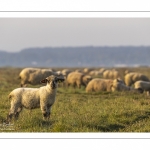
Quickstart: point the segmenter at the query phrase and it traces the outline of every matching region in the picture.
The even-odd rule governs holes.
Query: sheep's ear
[[[47,83],[48,80],[46,79],[44,79],[39,82],[43,83]]]

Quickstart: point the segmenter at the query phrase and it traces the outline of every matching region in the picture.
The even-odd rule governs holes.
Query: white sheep
[[[11,101],[11,107],[7,118],[9,122],[12,119],[13,115],[16,120],[19,116],[19,114],[22,110],[22,108],[30,109],[41,108],[41,109],[44,119],[49,119],[50,117],[51,108],[55,101],[55,99],[57,88],[57,83],[60,82],[64,81],[64,77],[60,76],[61,77],[52,75],[42,80],[41,83],[47,83],[46,86],[43,86],[39,88],[19,88],[15,89],[9,94],[9,98]]]
[[[87,74],[94,69],[90,68],[84,68],[83,71],[83,73]]]
[[[75,87],[81,88],[81,86],[87,87],[86,86],[88,83],[92,78],[91,76],[83,74],[84,73],[76,72],[70,72],[72,73],[68,73],[70,74],[68,75],[66,80],[67,86],[68,86],[72,85],[75,89]]]
[[[102,73],[98,70],[93,70],[89,72],[89,75],[92,76],[102,76]]]
[[[60,72],[66,77],[67,77],[69,73],[73,72],[72,71],[68,69],[64,69]]]
[[[119,91],[137,91],[135,90],[130,87],[126,86],[123,80],[119,78],[113,80],[111,79],[107,79],[95,78],[91,80],[88,84],[86,88],[86,92],[88,93],[89,92],[95,92],[106,91],[110,92]]]
[[[112,69],[114,70],[107,70],[103,71],[103,78],[108,79],[114,79],[121,78],[121,76],[119,72],[119,71]]]
[[[87,93],[94,92],[107,91],[111,91],[111,88],[113,80],[111,79],[107,79],[95,78],[93,79],[88,83],[86,87],[86,91]]]
[[[142,92],[146,91],[148,96],[150,95],[150,82],[146,81],[143,81],[139,80],[141,81],[136,81],[134,84],[134,88],[137,89],[140,93],[144,93]]]
[[[39,80],[40,81],[45,78],[51,75],[58,75],[58,73],[53,71],[52,69],[48,69],[32,68],[25,68],[20,72],[19,77],[21,81],[20,80],[21,84],[21,87],[26,86],[28,84],[35,85],[40,84]]]

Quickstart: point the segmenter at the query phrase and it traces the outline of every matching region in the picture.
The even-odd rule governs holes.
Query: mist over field
[[[110,47],[108,46],[102,47],[86,46],[84,47],[39,47],[27,48],[22,50],[18,52],[7,52],[0,50],[0,67],[10,66],[13,67],[26,67],[30,66],[35,67],[104,67],[123,67],[130,66],[128,67],[146,66],[150,66],[150,58],[149,60],[150,52],[150,46],[126,46]]]

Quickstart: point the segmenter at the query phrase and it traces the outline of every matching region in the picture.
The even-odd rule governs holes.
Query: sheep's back
[[[110,87],[111,87],[112,80],[103,79],[95,78],[96,79],[92,79],[88,84],[86,88],[86,91],[110,91]]]
[[[81,80],[81,77],[84,75],[82,73],[76,72],[72,72],[70,73],[69,73],[67,78],[67,82],[72,83],[78,80]]]
[[[39,107],[40,96],[39,95],[39,89],[37,88],[18,88],[14,90],[9,94],[9,96],[11,100],[15,105],[19,105],[29,109],[31,109]]]
[[[141,88],[145,90],[150,90],[150,82],[144,81],[136,81],[134,84],[134,86],[136,89]]]

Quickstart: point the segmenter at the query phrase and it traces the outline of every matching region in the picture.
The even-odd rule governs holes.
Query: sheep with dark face
[[[143,91],[147,92],[147,96],[149,96],[150,94],[150,82],[148,81],[143,81],[139,80],[141,81],[136,81],[134,84],[134,88],[136,89],[141,93],[145,92]]]
[[[51,108],[55,101],[56,94],[57,90],[57,86],[58,82],[60,82],[64,81],[64,77],[60,76],[61,77],[52,75],[42,80],[41,83],[46,83],[46,86],[43,86],[39,88],[19,88],[15,89],[9,94],[9,98],[11,101],[11,107],[7,118],[10,122],[13,116],[17,119],[19,115],[19,114],[22,110],[22,108],[30,109],[41,108],[41,109],[44,119],[49,119],[50,117]]]
[[[132,87],[125,85],[124,81],[118,78],[119,79],[114,79],[111,87],[112,92],[118,91],[123,92],[128,92],[137,93],[135,94],[139,93],[139,90],[136,89]]]
[[[133,91],[135,90],[131,87],[125,85],[125,84],[121,79],[117,78],[118,79],[114,79],[112,84],[111,89],[113,92],[116,91]]]

